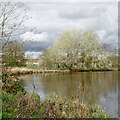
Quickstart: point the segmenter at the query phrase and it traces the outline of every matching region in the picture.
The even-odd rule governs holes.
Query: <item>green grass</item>
[[[13,107],[17,105],[16,100],[17,102],[17,96],[10,93],[5,93],[7,94],[2,94],[3,105],[2,106],[2,117],[5,118],[3,117],[8,118],[13,118],[15,115],[14,110],[15,108]]]
[[[24,68],[29,68],[39,70],[41,70],[40,66],[29,66],[31,67],[27,66]]]

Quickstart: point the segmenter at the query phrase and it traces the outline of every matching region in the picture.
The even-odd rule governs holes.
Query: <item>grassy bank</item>
[[[4,73],[2,77],[3,90],[2,93],[2,104],[3,102],[2,111],[2,117],[5,118],[108,118],[110,117],[106,115],[99,105],[88,105],[84,103],[81,103],[79,99],[73,98],[75,99],[71,99],[63,98],[54,94],[54,95],[49,96],[46,100],[42,102],[39,95],[34,93],[27,93],[22,86],[21,81],[21,80],[14,76],[10,74],[6,73]]]
[[[21,92],[17,93],[19,94],[14,95],[10,93],[3,93],[3,118],[108,118],[108,117],[104,112],[99,105],[91,105],[91,106],[83,104],[84,103],[79,103],[79,101],[62,98],[56,95],[53,95],[49,97],[43,102],[40,101],[40,97],[36,94],[34,93],[30,93],[24,94]]]
[[[98,71],[114,71],[118,69],[110,70],[112,69],[72,69],[71,71],[67,69],[63,70],[44,70],[39,68],[35,66],[31,67],[18,67],[8,68],[5,70],[13,75],[29,74],[38,73],[55,73],[70,72],[83,72]]]

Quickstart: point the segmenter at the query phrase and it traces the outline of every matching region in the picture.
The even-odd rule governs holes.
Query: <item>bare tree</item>
[[[6,45],[10,40],[10,38],[15,36],[17,32],[17,34],[19,33],[18,30],[20,30],[21,26],[23,29],[23,23],[27,18],[28,20],[28,13],[27,15],[28,8],[24,5],[26,4],[20,3],[16,3],[12,2],[14,3],[8,2],[2,2],[4,3],[0,3],[0,27],[1,31],[0,32],[0,44],[2,44],[1,48],[5,47]]]

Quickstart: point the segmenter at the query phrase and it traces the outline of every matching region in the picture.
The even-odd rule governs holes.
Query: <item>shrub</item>
[[[25,93],[24,87],[21,85],[21,81],[17,78],[18,77],[12,76],[8,73],[4,74],[2,76],[2,82],[3,86],[2,84],[2,90],[3,90],[9,93],[17,94],[18,91],[21,91]]]

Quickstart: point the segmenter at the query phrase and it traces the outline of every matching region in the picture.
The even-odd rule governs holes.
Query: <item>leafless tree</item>
[[[6,45],[10,40],[10,38],[15,36],[17,32],[18,35],[19,31],[17,30],[21,30],[19,29],[24,27],[23,25],[24,21],[28,19],[28,10],[29,10],[27,6],[26,5],[22,3],[7,2],[3,2],[1,3],[0,4],[0,27],[1,31],[0,32],[0,39],[1,49],[5,47]]]

